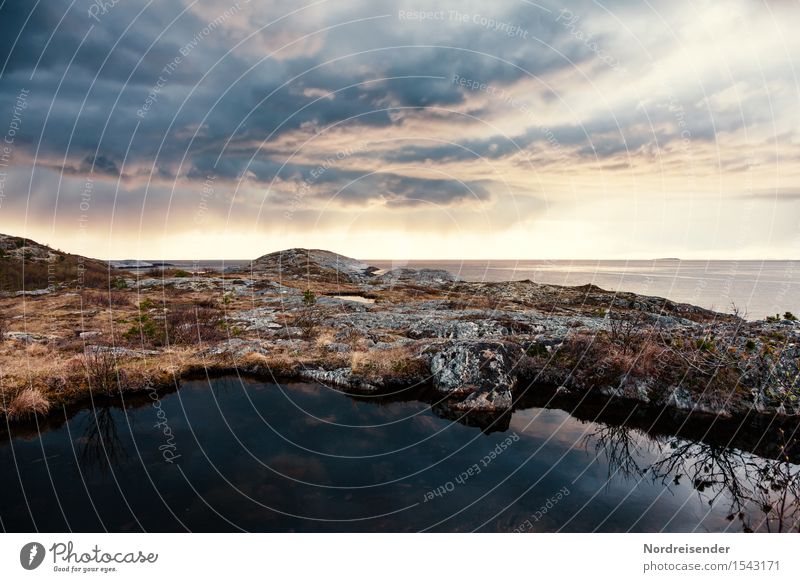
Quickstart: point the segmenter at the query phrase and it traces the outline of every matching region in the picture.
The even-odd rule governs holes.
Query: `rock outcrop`
[[[18,292],[26,296],[40,294],[58,289],[74,288],[101,287],[108,288],[118,275],[115,269],[106,262],[63,252],[25,238],[0,234],[0,287],[4,294]]]
[[[293,248],[264,255],[251,262],[250,268],[253,273],[274,278],[275,281],[305,279],[311,281],[358,283],[369,280],[378,269],[362,262],[333,252],[316,249]]]
[[[430,361],[430,369],[433,385],[438,392],[447,397],[447,405],[450,409],[467,413],[502,413],[510,410],[513,403],[513,394],[518,378],[513,368],[522,355],[522,350],[518,345],[496,341],[456,341],[432,348],[435,352]]]

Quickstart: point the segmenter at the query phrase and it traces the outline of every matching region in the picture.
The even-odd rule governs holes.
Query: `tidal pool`
[[[798,465],[777,440],[791,438],[783,431],[767,431],[753,437],[749,453],[724,439],[671,434],[626,412],[569,412],[522,402],[497,430],[483,430],[436,416],[435,407],[411,394],[357,398],[316,383],[277,384],[234,376],[186,382],[178,391],[67,410],[37,424],[4,427],[0,443],[0,524],[5,531],[487,531],[786,531],[798,529]],[[617,406],[612,402],[590,410]]]

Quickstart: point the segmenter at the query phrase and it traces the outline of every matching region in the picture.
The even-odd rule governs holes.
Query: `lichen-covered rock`
[[[425,338],[474,339],[489,336],[498,337],[504,335],[505,330],[495,322],[491,320],[477,321],[450,320],[438,318],[432,318],[415,322],[409,329],[407,333],[408,337],[416,339]]]
[[[335,353],[344,353],[351,352],[352,348],[349,344],[336,342],[333,342],[326,345],[325,348],[327,351]]]
[[[231,356],[236,359],[240,359],[252,353],[266,355],[267,351],[259,340],[250,340],[238,338],[231,338],[205,350],[205,355],[214,357],[225,356]]]
[[[302,378],[342,388],[349,391],[369,393],[376,391],[381,387],[373,383],[367,381],[359,375],[353,373],[351,368],[341,368],[333,370],[328,370],[309,368],[304,368],[299,371],[299,376]]]
[[[516,385],[517,379],[513,369],[523,354],[518,345],[497,341],[456,341],[435,348],[435,352],[430,361],[430,367],[434,386],[438,392],[450,397],[449,406],[458,410],[501,412],[511,409],[513,398],[513,390]]]

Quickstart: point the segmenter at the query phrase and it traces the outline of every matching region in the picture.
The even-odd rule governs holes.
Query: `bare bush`
[[[125,339],[141,346],[160,347],[170,345],[194,345],[205,342],[212,342],[225,339],[226,335],[224,323],[221,312],[217,309],[202,308],[191,305],[171,305],[163,317],[156,316],[149,313],[141,313],[136,323],[122,335]]]
[[[109,291],[83,291],[81,294],[81,303],[84,308],[88,306],[105,308],[108,307],[123,307],[133,305],[129,294],[116,290]]]
[[[634,317],[623,317],[614,315],[609,312],[609,336],[611,341],[616,345],[622,348],[623,355],[631,354],[635,352],[640,348],[645,336],[642,332],[642,319],[641,314],[637,313]]]
[[[225,339],[225,335],[222,318],[218,310],[207,308],[190,306],[171,309],[166,315],[164,320],[168,344],[191,345]]]
[[[115,357],[108,352],[96,350],[85,354],[82,358],[82,363],[84,367],[89,388],[93,392],[100,392],[110,396],[116,394],[120,385],[120,376]]]
[[[316,313],[313,306],[306,306],[300,310],[299,314],[295,316],[294,323],[296,327],[300,328],[302,334],[302,338],[306,340],[311,340],[317,337],[321,321],[320,314]]]

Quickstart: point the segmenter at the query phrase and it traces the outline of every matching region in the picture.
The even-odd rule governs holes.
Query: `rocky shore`
[[[593,286],[563,287],[528,282],[468,283],[444,271],[403,269],[385,272],[358,261],[325,251],[293,249],[264,256],[238,272],[186,273],[164,267],[149,271],[125,270],[109,274],[110,289],[90,290],[66,281],[35,294],[8,293],[0,301],[1,410],[11,421],[47,414],[96,393],[111,396],[178,384],[187,374],[237,371],[274,379],[303,378],[353,393],[390,395],[424,388],[436,412],[458,421],[489,427],[511,411],[522,395],[545,387],[560,398],[604,397],[645,406],[729,418],[752,414],[788,418],[800,415],[798,376],[800,326],[791,314],[757,323],[660,298],[608,292]]]

